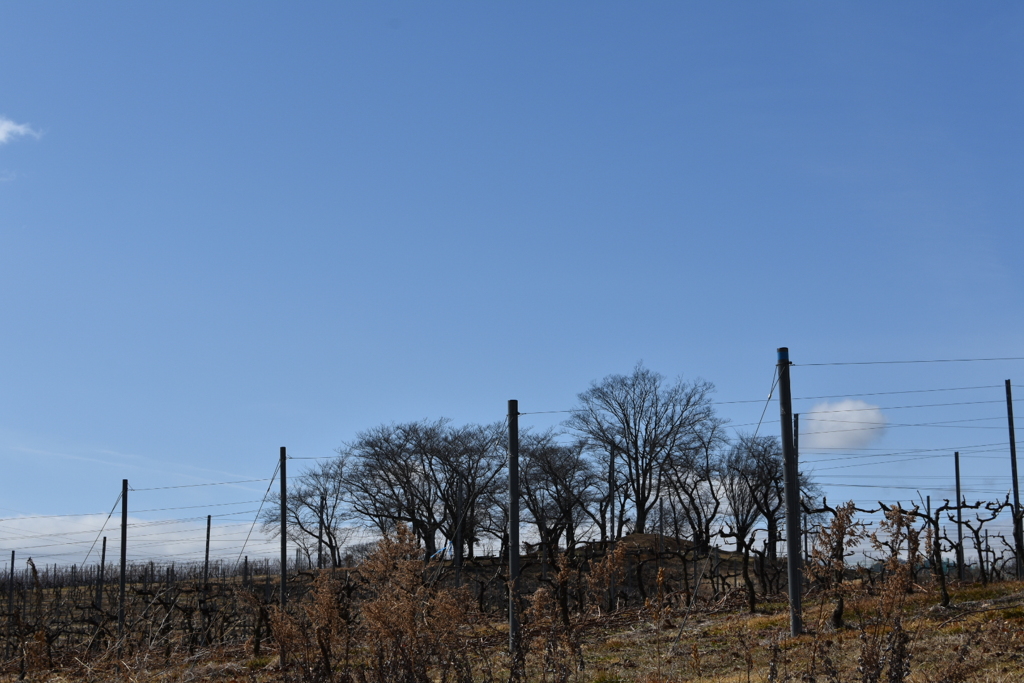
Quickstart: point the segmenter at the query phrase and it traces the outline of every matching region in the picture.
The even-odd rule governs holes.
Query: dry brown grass
[[[887,558],[886,579],[870,589],[850,581],[841,590],[846,601],[844,625],[836,627],[830,618],[839,594],[831,583],[805,600],[806,635],[788,637],[788,605],[777,596],[753,616],[725,609],[709,600],[699,603],[684,622],[685,605],[670,605],[659,573],[658,589],[643,606],[611,611],[611,586],[622,579],[623,554],[611,552],[584,575],[566,557],[559,560],[556,573],[528,599],[524,617],[524,656],[517,680],[557,683],[662,683],[692,681],[855,683],[947,683],[1024,681],[1024,583],[1008,583],[952,588],[952,607],[940,608],[938,591],[926,585],[908,593],[909,572],[893,553]],[[153,639],[124,648],[112,641],[103,650],[55,655],[48,651],[45,632],[19,637],[19,651],[6,659],[0,681],[127,681],[142,683],[201,682],[337,681],[341,683],[456,683],[508,681],[511,676],[506,629],[502,619],[477,613],[472,595],[440,580],[440,568],[424,561],[410,534],[403,531],[386,540],[353,576],[320,573],[308,598],[285,613],[270,608],[267,614],[272,637],[258,653],[254,640],[210,647]],[[886,537],[914,546],[907,521],[898,510],[887,516]],[[580,605],[566,598],[584,594]],[[281,650],[288,666],[281,668]]]
[[[641,608],[580,623],[577,644],[583,667],[574,666],[577,651],[566,649],[557,626],[553,637],[541,630],[550,624],[535,623],[536,637],[532,639],[523,680],[550,681],[666,683],[670,681],[816,681],[825,683],[903,680],[925,683],[985,681],[1004,683],[1024,680],[1024,610],[1007,618],[1005,605],[958,607],[960,595],[953,591],[953,609],[935,609],[924,599],[906,602],[900,615],[905,642],[893,639],[894,630],[880,629],[880,655],[892,655],[892,644],[904,642],[910,669],[902,679],[890,677],[886,666],[879,677],[864,668],[864,633],[855,625],[789,638],[785,612],[751,616],[698,614],[683,635],[678,649],[668,650],[675,633],[658,628]],[[102,658],[54,670],[41,667],[27,671],[28,681],[126,681],[151,682],[232,681],[258,683],[283,680],[277,656],[254,657],[240,646],[203,650],[165,662],[163,658],[141,653],[120,659]],[[508,670],[504,636],[499,624],[455,629],[432,643],[441,648],[430,653],[431,642],[404,656],[421,658],[420,680],[507,680]],[[408,680],[412,662],[388,668],[398,641],[379,643],[377,651],[361,637],[346,670],[340,649],[336,651],[332,675],[337,681]],[[316,638],[313,620],[306,625],[308,635],[292,632],[289,639],[291,664],[288,680],[319,677],[315,639],[306,655],[301,644],[303,638]],[[988,600],[1021,599],[1022,584],[1003,584]],[[444,662],[442,654],[471,657],[467,667]],[[423,638],[393,624],[403,639]],[[19,680],[16,670],[2,677],[4,681]],[[813,612],[819,606],[811,600],[806,610]],[[558,610],[549,602],[544,609]],[[296,660],[308,656],[305,665]]]

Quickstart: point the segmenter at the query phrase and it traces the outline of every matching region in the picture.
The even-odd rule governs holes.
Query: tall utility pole
[[[781,346],[778,350],[778,373],[781,431],[784,462],[784,483],[785,487],[788,585],[790,602],[791,636],[799,636],[802,632],[802,584],[800,535],[801,523],[799,474],[794,443],[793,418],[791,398],[789,349]]]
[[[7,638],[4,649],[5,656],[10,656],[10,646],[13,639],[15,618],[14,597],[15,552],[15,550],[12,550],[9,572],[8,595],[8,613]]]
[[[285,613],[286,601],[287,574],[287,500],[286,447],[282,446],[280,450],[280,460],[279,464],[280,476],[280,606],[283,615]],[[287,660],[287,653],[283,641],[280,647],[280,669],[285,672]]]
[[[120,554],[119,604],[118,607],[118,634],[119,638],[123,635],[125,616],[126,578],[127,523],[128,513],[128,480],[123,478],[121,495],[122,509]]]
[[[1013,411],[1011,382],[1008,378],[1005,382],[1011,463],[1012,480],[1014,500],[1013,513],[1013,528],[1016,560],[1015,564],[1016,570],[1016,579],[1021,580],[1024,576],[1024,531],[1022,525],[1018,480]]]
[[[663,542],[664,536],[664,498],[659,498],[658,526],[659,532],[658,545],[659,561],[658,563],[660,568],[660,555],[664,550],[664,546]]]
[[[324,518],[326,510],[326,496],[322,494],[320,498],[320,505],[318,518],[318,533],[317,556],[317,566],[318,570],[323,568],[323,536]]]
[[[107,538],[105,535],[103,538],[101,554],[101,560],[99,570],[97,588],[97,596],[96,601],[98,610],[102,611],[105,565],[105,561],[107,542]]]
[[[13,620],[14,610],[14,589],[15,567],[15,556],[16,550],[11,550],[11,560],[9,572],[8,597],[8,602],[9,614],[11,615],[11,619]]]
[[[455,572],[455,579],[456,587],[461,587],[461,578],[463,559],[462,549],[463,547],[462,527],[463,515],[462,482],[461,479],[456,482],[456,500],[455,525],[453,551],[453,561]]]
[[[608,548],[615,539],[615,499],[616,495],[615,484],[615,471],[614,466],[615,460],[614,453],[609,453],[608,490],[609,499],[607,508],[608,512],[608,528],[606,540],[608,541]]]
[[[519,505],[519,480],[518,461],[519,455],[518,400],[508,400],[509,447],[509,461],[508,465],[509,483],[509,520],[508,541],[509,563],[509,649],[512,658],[517,657],[519,642],[519,619],[517,611],[518,594],[519,590],[518,581],[520,569],[519,544],[519,526],[520,522]]]
[[[210,540],[212,515],[208,515],[207,521],[204,565],[203,580],[204,590],[208,587],[209,579],[209,560]]]
[[[800,432],[799,423],[799,413],[794,413],[793,435],[794,447],[794,458],[797,464],[797,470],[799,473],[799,436]],[[809,562],[810,557],[808,547],[808,540],[809,536],[808,532],[806,515],[802,515],[801,519],[802,523],[802,532],[801,536],[803,545],[803,553],[802,557],[804,563]],[[803,500],[801,495],[801,504],[803,504]]]
[[[280,606],[283,612],[286,604],[287,560],[287,533],[286,529],[287,519],[287,502],[286,447],[281,446],[280,451],[280,555]]]
[[[958,526],[957,531],[958,538],[957,553],[957,564],[958,578],[961,582],[965,580],[965,576],[962,522],[962,501],[959,452],[955,452],[955,485],[957,501],[957,522]]]

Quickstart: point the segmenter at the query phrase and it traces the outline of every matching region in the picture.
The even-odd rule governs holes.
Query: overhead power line
[[[119,493],[106,519],[101,527],[88,552],[83,563],[84,564],[88,559],[97,542],[121,499],[122,494]]]
[[[5,518],[0,518],[0,522],[17,521],[35,519],[62,518],[67,517],[79,517],[98,516],[103,514],[101,510],[100,512],[67,514],[47,515],[38,515],[17,517]]]
[[[168,511],[214,507],[248,504],[260,502],[259,500],[251,500],[249,501],[242,501],[227,503],[208,504],[188,506],[173,507],[152,509],[136,510],[129,511],[134,514],[137,513],[161,511]]]
[[[142,488],[137,489],[130,488],[131,491],[136,492],[162,490],[211,486],[248,483],[267,481],[266,479],[250,479],[248,480],[241,480],[222,482],[201,483],[184,485],[169,486]]]
[[[981,401],[959,402],[936,404],[926,404],[899,406],[873,406],[865,408],[853,408],[837,410],[815,410],[804,413],[800,415],[814,415],[830,413],[861,412],[865,411],[907,409],[957,406],[970,405],[993,404],[993,403],[1006,404],[1005,398],[1001,400],[991,400]],[[1015,403],[1024,399],[1014,399]]]
[[[834,366],[857,365],[898,364],[942,363],[975,362],[1000,361],[1019,361],[1024,360],[1024,357],[1002,357],[998,358],[982,358],[948,359],[909,360],[873,361],[845,362],[815,363],[807,363],[793,364],[805,367],[814,366]]]
[[[871,396],[896,395],[905,394],[992,389],[1002,389],[1004,385],[983,385],[981,386],[940,388],[913,390],[908,390],[877,392],[813,396],[793,397],[792,401],[818,400],[844,398],[855,398]],[[720,401],[711,401],[710,405],[760,404],[764,399],[748,399],[746,400]],[[521,415],[558,414],[573,413],[572,409],[565,410],[555,410],[520,412]]]
[[[568,413],[575,412],[572,410],[552,410],[548,411],[540,411],[520,412],[519,414],[520,416],[525,415],[549,414]]]
[[[958,450],[963,455],[974,455],[980,453],[996,452],[1002,449],[993,447],[1005,446],[1002,444],[983,444],[975,446],[963,446],[947,448],[912,449],[901,451],[889,451],[882,453],[859,454],[853,455],[838,455],[830,453],[823,454],[834,457],[803,461],[807,464],[815,464],[827,462],[898,457],[905,456],[915,456],[933,452],[941,457]]]
[[[239,553],[238,559],[236,561],[240,560],[253,530],[272,487],[280,469],[281,462],[278,462],[275,468],[265,493],[248,532],[245,540]]]
[[[848,488],[865,488],[889,490],[890,489],[896,490],[935,491],[940,491],[944,492],[955,491],[955,485],[937,487],[935,486],[923,487],[917,486],[885,485],[857,484],[835,483],[829,483],[828,486]],[[1008,493],[1008,490],[1003,490],[972,488],[963,488],[961,493],[990,494],[1003,494]]]
[[[930,455],[911,457],[901,459],[878,462],[872,462],[860,463],[849,465],[843,465],[820,468],[813,470],[816,472],[840,469],[844,469],[874,465],[884,465],[919,460],[940,458],[949,456],[942,454]]]
[[[773,373],[773,378],[770,391],[765,403],[764,407],[754,432],[754,438],[756,438],[765,415],[779,381],[778,365],[776,366]]]
[[[982,386],[966,387],[943,388],[878,392],[861,393],[842,395],[832,395],[814,396],[795,398],[792,400],[810,400],[836,398],[850,398],[868,396],[893,395],[902,394],[925,393],[989,389],[1002,389],[1003,385],[986,385]]]

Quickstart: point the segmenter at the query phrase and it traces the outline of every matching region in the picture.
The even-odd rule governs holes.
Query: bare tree
[[[355,440],[338,451],[349,457],[351,463],[344,478],[344,485],[353,511],[383,534],[390,533],[398,524],[407,523],[424,547],[428,558],[437,552],[436,537],[443,523],[443,505],[440,491],[430,473],[429,455],[422,450],[423,442],[430,438],[430,433],[442,431],[448,422],[439,421],[383,425],[358,433]]]
[[[989,515],[983,517],[980,513],[976,513],[974,523],[969,519],[964,519],[963,523],[970,532],[978,555],[979,567],[979,574],[983,585],[987,585],[989,581],[989,574],[986,570],[985,545],[982,535],[984,525],[997,519],[1001,511],[1010,506],[1008,493],[1006,497],[1002,502],[991,502],[985,503],[984,508]],[[955,518],[951,515],[946,516],[956,524]]]
[[[740,433],[732,448],[731,465],[742,476],[746,477],[759,514],[764,521],[767,538],[762,549],[752,548],[757,558],[757,572],[765,593],[780,589],[778,583],[783,574],[778,563],[778,546],[785,514],[785,491],[783,455],[779,436],[759,436]],[[798,474],[802,497],[809,499],[817,498],[820,493],[818,486],[803,472]],[[801,533],[798,528],[794,533]]]
[[[571,554],[576,543],[578,530],[588,516],[593,518],[591,507],[596,495],[595,487],[599,477],[591,463],[584,457],[582,442],[565,445],[557,443],[553,431],[539,434],[523,433],[520,442],[520,484],[524,507],[536,527],[549,561],[553,562],[559,539],[564,536],[566,551]]]
[[[730,467],[746,479],[759,514],[765,521],[767,536],[767,552],[769,561],[777,560],[777,547],[780,535],[779,530],[785,500],[784,489],[784,471],[781,445],[778,436],[757,436],[741,434],[733,447],[733,451],[730,457]]]
[[[722,508],[722,498],[719,477],[723,464],[723,448],[728,444],[724,429],[726,421],[712,416],[694,430],[693,446],[666,462],[663,480],[672,513],[681,517],[690,533],[696,552],[706,552],[709,548]]]
[[[455,427],[448,425],[440,430],[431,430],[423,435],[423,442],[416,441],[416,449],[424,453],[429,473],[440,495],[444,513],[440,530],[459,558],[466,549],[472,559],[479,538],[485,509],[494,495],[498,493],[506,463],[505,452],[501,446],[505,434],[500,424]]]
[[[347,463],[346,458],[340,457],[320,463],[297,477],[289,490],[286,513],[288,537],[302,548],[308,559],[311,559],[316,548],[321,542],[332,567],[341,566],[342,557],[341,551],[353,534],[353,529],[342,524],[351,518],[345,502],[343,479]],[[269,498],[270,503],[261,515],[263,531],[274,537],[280,533],[280,497],[273,493]]]
[[[600,533],[600,539],[602,543],[621,537],[626,533],[631,533],[634,528],[633,518],[629,516],[629,506],[630,496],[628,488],[622,484],[626,477],[626,471],[621,460],[613,457],[605,451],[594,449],[585,439],[580,441],[588,452],[598,474],[595,486],[596,495],[591,515]]]
[[[944,499],[943,504],[930,511],[930,515],[925,512],[921,512],[916,504],[911,510],[903,510],[902,513],[925,522],[927,533],[929,559],[933,575],[939,587],[942,607],[948,607],[951,600],[948,589],[942,555],[943,550],[942,545],[943,540],[949,541],[942,532],[941,527],[942,514],[967,509],[978,509],[981,505],[981,501],[969,506],[964,500],[954,506],[948,499]],[[879,501],[880,508],[887,514],[892,510],[899,508],[899,503],[893,506],[889,506]]]
[[[755,534],[755,526],[760,514],[752,484],[753,478],[745,471],[751,466],[742,450],[733,448],[730,452],[720,472],[720,483],[728,509],[721,533],[722,537],[735,539],[736,548],[742,558],[742,575],[746,589],[748,610],[753,613],[756,609],[756,595],[755,586],[750,574],[750,557]]]
[[[344,478],[344,486],[353,511],[385,534],[400,524],[408,524],[423,545],[429,558],[438,552],[437,542],[439,533],[460,554],[467,545],[471,553],[478,536],[479,525],[486,512],[482,507],[490,504],[490,494],[500,483],[499,476],[504,466],[504,451],[499,447],[502,434],[499,425],[454,427],[445,419],[378,426],[358,434],[354,442],[339,450],[352,462]]]
[[[634,531],[645,533],[649,514],[656,505],[663,489],[662,480],[668,462],[693,447],[696,432],[704,422],[714,416],[709,397],[714,385],[700,380],[690,383],[680,380],[667,385],[663,376],[638,364],[630,375],[609,375],[578,396],[579,404],[566,423],[584,438],[589,448],[605,453],[608,463],[608,481],[606,496],[613,501],[617,490],[625,489],[634,517]],[[614,521],[608,514],[601,523],[611,536]]]

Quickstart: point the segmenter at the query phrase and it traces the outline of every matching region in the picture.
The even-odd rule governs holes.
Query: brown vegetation
[[[37,578],[7,616],[2,679],[109,681],[314,681],[430,683],[521,680],[559,683],[629,681],[798,681],[902,682],[1011,681],[1024,679],[1024,586],[1014,582],[984,585],[949,584],[950,606],[946,608],[936,581],[916,584],[914,557],[924,562],[916,516],[893,506],[869,540],[885,562],[869,577],[854,577],[844,563],[852,543],[866,532],[854,522],[852,506],[839,506],[818,541],[809,573],[810,589],[805,610],[806,635],[789,638],[785,595],[766,594],[757,613],[743,614],[748,589],[738,574],[743,558],[726,553],[698,558],[681,547],[656,552],[654,539],[642,536],[619,543],[609,552],[593,547],[558,556],[553,566],[526,557],[521,658],[510,660],[502,599],[480,598],[485,584],[472,577],[499,569],[496,565],[463,568],[468,585],[454,586],[454,573],[442,562],[426,562],[413,534],[401,528],[355,569],[306,572],[295,579],[286,612],[271,604],[261,582],[226,580],[207,586],[186,582],[133,582],[125,634],[117,637],[115,612],[97,612],[90,622],[84,593],[72,587],[45,589]]]

